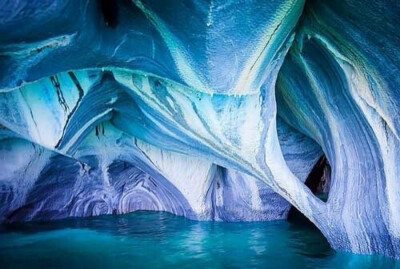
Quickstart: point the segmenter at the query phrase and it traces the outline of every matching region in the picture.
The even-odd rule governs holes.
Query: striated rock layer
[[[12,135],[9,131],[4,130],[0,145],[0,155],[5,161],[1,168],[6,172],[0,181],[2,186],[0,213],[4,221],[39,220],[78,216],[90,216],[102,214],[126,213],[138,210],[155,210],[166,211],[194,219],[235,221],[244,220],[268,220],[285,218],[291,205],[275,193],[262,181],[237,171],[219,166],[205,159],[188,156],[157,148],[135,138],[126,135],[117,130],[110,122],[103,122],[94,128],[71,157],[61,155]],[[321,153],[320,147],[309,139],[293,130],[282,122],[282,142],[286,150],[288,162],[303,180]],[[298,157],[304,161],[299,163]]]
[[[333,247],[360,253],[378,253],[400,257],[400,190],[397,167],[400,151],[399,142],[400,36],[400,4],[394,1],[337,0],[309,1],[294,0],[256,1],[248,3],[217,1],[69,1],[0,1],[0,190],[0,221],[37,220],[131,212],[137,210],[161,210],[200,220],[238,221],[243,220],[268,220],[285,218],[292,204],[321,230]],[[324,203],[304,183],[307,178],[322,175],[329,182],[329,199]],[[323,154],[328,159],[329,167],[318,161]]]
[[[363,1],[342,1],[324,2],[314,1],[307,6],[294,43],[281,69],[277,85],[278,114],[298,130],[313,138],[322,148],[332,166],[331,187],[324,216],[316,223],[334,247],[365,253],[382,253],[392,256],[400,256],[400,182],[398,177],[399,135],[399,85],[400,51],[398,47],[400,36],[398,29],[400,25],[400,4],[381,1],[367,4]]]

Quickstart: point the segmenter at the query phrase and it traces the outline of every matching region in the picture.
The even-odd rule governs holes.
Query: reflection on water
[[[75,219],[43,223],[29,223],[0,227],[0,268],[200,268],[396,268],[400,266],[395,260],[379,256],[356,255],[333,251],[320,233],[310,225],[292,224],[284,221],[236,223],[202,222],[192,221],[166,213],[156,212],[138,212],[127,215],[110,216],[82,219]]]

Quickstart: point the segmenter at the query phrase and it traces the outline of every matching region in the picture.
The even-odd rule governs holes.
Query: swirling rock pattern
[[[2,221],[40,220],[69,217],[127,213],[137,210],[154,210],[165,211],[199,220],[223,220],[227,221],[250,220],[267,220],[285,218],[291,205],[277,194],[262,181],[241,172],[219,166],[207,160],[160,149],[121,132],[109,122],[103,122],[93,128],[71,157],[57,153],[17,137],[7,129],[3,129],[0,145],[0,156],[6,161],[1,164],[5,175],[1,180],[2,191],[0,198],[4,203],[0,206]],[[280,132],[287,159],[292,168],[303,181],[321,154],[321,149],[317,144],[280,121]]]
[[[381,1],[366,6],[362,1],[344,1],[340,3],[319,3],[315,2],[306,9],[306,15],[301,24],[296,40],[289,53],[281,70],[277,85],[278,112],[286,121],[311,137],[320,144],[333,167],[331,189],[327,205],[327,220],[318,224],[333,246],[363,253],[372,253],[376,252],[398,256],[400,244],[399,238],[400,196],[396,162],[399,153],[398,126],[399,114],[397,99],[399,80],[400,52],[396,47],[400,39],[399,33],[394,33],[394,27],[399,27],[399,17],[400,5]]]
[[[200,220],[266,220],[286,218],[290,205],[295,206],[323,232],[333,247],[361,253],[378,253],[400,257],[400,184],[398,180],[399,141],[400,37],[400,4],[395,1],[335,0],[311,1],[295,0],[253,1],[249,3],[217,1],[155,1],[146,0],[120,1],[57,1],[0,1],[0,145],[1,167],[0,220],[7,221],[46,219],[130,212],[136,210],[162,210]],[[304,183],[317,161],[324,153],[331,167],[329,197],[325,203],[316,197]]]

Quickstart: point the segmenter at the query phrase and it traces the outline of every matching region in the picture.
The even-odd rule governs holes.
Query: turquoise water
[[[154,212],[136,212],[128,215],[112,216],[105,216],[83,219],[74,219],[43,223],[31,223],[0,227],[0,268],[166,268],[400,268],[394,260],[378,256],[365,256],[333,251],[320,233],[313,227],[304,223],[295,224],[284,221],[239,223],[199,222],[189,220],[166,213]]]

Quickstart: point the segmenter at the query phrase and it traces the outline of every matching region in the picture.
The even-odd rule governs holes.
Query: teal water
[[[74,219],[42,223],[28,223],[9,226],[0,226],[0,268],[166,268],[400,268],[395,260],[379,256],[356,255],[332,250],[322,235],[313,227],[307,224],[291,223],[284,221],[238,223],[201,222],[193,221],[166,213],[154,212],[136,212],[131,214],[115,216],[105,216],[83,219]]]

